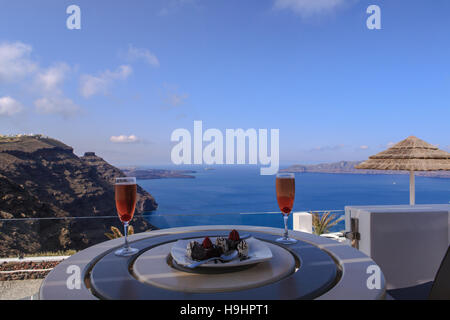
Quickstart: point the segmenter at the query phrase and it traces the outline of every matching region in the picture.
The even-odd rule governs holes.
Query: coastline
[[[304,173],[316,173],[339,174],[346,174],[369,175],[409,175],[408,171],[379,170],[356,169],[355,166],[359,165],[362,161],[339,161],[341,162],[329,163],[323,163],[315,165],[305,165],[297,164],[289,166],[287,168],[280,170],[281,172]],[[450,177],[450,172],[446,171],[416,171],[414,176],[421,177],[425,177],[449,179]]]

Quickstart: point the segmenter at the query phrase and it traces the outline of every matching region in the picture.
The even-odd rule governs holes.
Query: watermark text
[[[203,132],[203,125],[202,121],[194,121],[193,138],[190,131],[186,129],[177,129],[171,134],[171,142],[178,142],[173,148],[171,154],[171,159],[174,164],[179,165],[192,165],[190,164],[200,165],[204,164],[209,165],[231,165],[235,164],[239,165],[248,164],[266,166],[261,168],[261,175],[273,175],[277,173],[279,168],[279,129],[270,129],[270,142],[268,137],[269,133],[267,129],[226,129],[224,138],[224,134],[219,129],[209,129]],[[270,145],[270,156],[269,153],[269,143]],[[205,147],[203,143],[208,143]]]

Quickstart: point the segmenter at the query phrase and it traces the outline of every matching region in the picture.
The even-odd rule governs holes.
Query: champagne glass
[[[125,243],[124,247],[116,251],[115,254],[118,256],[129,256],[133,255],[138,252],[138,249],[132,248],[129,246],[127,236],[128,230],[128,226],[133,217],[136,205],[136,197],[137,191],[136,178],[126,177],[116,178],[115,183],[115,199],[118,215],[121,221],[124,225],[124,233]]]
[[[278,173],[276,179],[276,188],[277,198],[278,204],[284,218],[285,232],[282,238],[277,239],[276,241],[283,244],[293,244],[297,242],[297,240],[288,237],[288,218],[292,210],[294,202],[295,196],[295,175],[292,173]]]

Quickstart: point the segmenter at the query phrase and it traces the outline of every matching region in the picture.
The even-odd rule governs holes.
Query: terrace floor
[[[38,292],[43,279],[38,279],[36,280],[26,280],[4,281],[0,281],[0,300],[18,300],[22,299],[27,298],[34,295]]]

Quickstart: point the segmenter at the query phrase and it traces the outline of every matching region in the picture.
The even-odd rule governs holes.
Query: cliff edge
[[[80,250],[97,243],[108,240],[103,234],[110,231],[111,226],[122,227],[118,218],[100,218],[107,216],[116,216],[113,181],[115,177],[125,176],[124,173],[93,153],[88,153],[82,157],[75,155],[72,148],[57,140],[37,135],[32,136],[0,137],[0,220],[0,257],[20,254],[73,249]],[[136,214],[132,224],[137,232],[148,230],[153,227],[139,214],[157,209],[157,203],[151,195],[139,187]],[[58,218],[58,220],[21,221],[13,220],[25,218]],[[78,216],[82,219],[70,219]],[[92,217],[99,217],[99,219],[89,219]]]

